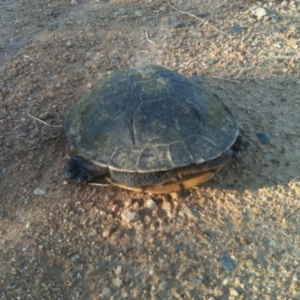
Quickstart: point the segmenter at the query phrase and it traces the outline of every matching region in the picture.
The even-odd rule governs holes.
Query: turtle
[[[89,182],[101,176],[110,184],[131,190],[154,194],[168,194],[196,186],[206,181],[215,175],[223,166],[227,162],[238,155],[244,144],[236,119],[227,106],[218,95],[208,90],[204,85],[167,68],[155,65],[150,65],[118,71],[104,80],[65,115],[64,120],[64,130],[67,138],[82,156],[72,156],[65,167],[67,178],[79,182]]]

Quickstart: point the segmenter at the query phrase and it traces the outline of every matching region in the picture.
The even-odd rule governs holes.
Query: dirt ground
[[[260,299],[265,300],[300,299],[300,163],[300,1],[189,0],[168,2],[161,0],[136,1],[122,0],[99,1],[69,0],[0,0],[0,245],[0,299],[58,299],[205,299]],[[215,178],[200,186],[174,195],[153,196],[122,190],[116,187],[96,187],[85,184],[79,185],[65,181],[64,165],[74,152],[64,135],[61,125],[64,113],[106,75],[120,69],[147,64],[158,64],[188,76],[195,76],[224,100],[236,116],[244,135],[251,144],[240,160],[228,164]],[[249,9],[256,4],[268,14],[260,18]],[[130,222],[123,216],[129,212],[135,213],[137,220]],[[262,143],[256,133],[262,133],[271,139]],[[37,117],[53,127],[41,123],[30,116]]]

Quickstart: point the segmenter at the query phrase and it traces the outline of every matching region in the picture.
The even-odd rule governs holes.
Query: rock
[[[117,277],[117,278],[114,279],[113,282],[116,287],[121,287],[123,284],[123,280],[121,280],[121,279]]]
[[[140,205],[139,201],[135,201],[132,206],[132,208],[136,210],[140,208],[141,205]]]
[[[37,188],[32,192],[36,195],[45,195],[46,193],[45,189]]]
[[[54,117],[54,114],[53,114],[49,112],[46,112],[42,113],[37,117],[42,120],[46,120]]]
[[[115,213],[119,210],[119,206],[117,205],[113,205],[111,209],[112,212]]]
[[[138,224],[137,229],[139,231],[143,231],[144,229],[144,224],[140,222],[140,224]]]
[[[291,24],[285,34],[286,37],[289,38],[295,36],[297,33],[297,26],[294,24],[292,24],[292,26]]]
[[[263,17],[267,15],[267,11],[263,8],[258,6],[253,6],[255,7],[250,8],[251,12],[256,16],[258,20],[262,19]]]
[[[235,289],[231,288],[229,288],[230,294],[231,296],[238,297],[239,295],[239,294]]]
[[[220,258],[220,260],[225,271],[229,271],[233,270],[237,267],[237,263],[236,262],[231,256],[227,254],[223,254]]]
[[[219,61],[216,59],[207,59],[206,62],[206,64],[210,66],[215,64]]]
[[[114,12],[114,16],[116,17],[120,15],[124,15],[126,13],[126,9],[122,8],[121,7],[118,11]]]
[[[104,287],[102,291],[102,296],[106,298],[109,298],[110,297],[112,293],[111,289],[107,288],[109,287]]]
[[[271,135],[265,132],[261,132],[256,134],[259,141],[263,144],[270,144],[272,137]]]
[[[178,21],[173,21],[171,24],[172,27],[177,29],[183,27],[183,23]]]
[[[146,204],[147,208],[151,209],[155,209],[157,206],[157,204],[151,199],[150,199],[146,201]]]
[[[271,17],[271,21],[274,23],[278,23],[280,21],[280,17],[276,15],[272,15]]]
[[[129,199],[124,203],[125,207],[130,207],[131,206],[133,201],[131,200],[133,199]]]
[[[235,24],[233,28],[233,33],[237,34],[241,34],[243,30],[243,27],[239,25]]]
[[[199,17],[201,18],[206,17],[210,14],[207,12],[203,12],[201,13],[200,13]]]
[[[195,21],[188,21],[187,24],[188,27],[193,27],[195,25]]]
[[[102,236],[106,238],[110,236],[111,235],[113,231],[113,227],[109,227],[109,228],[104,229],[104,232],[103,230]]]
[[[166,280],[163,279],[159,284],[159,289],[162,290],[166,290],[168,288],[168,284]]]
[[[128,209],[126,210],[124,210],[121,215],[122,219],[127,222],[132,222],[136,221],[140,219],[140,215],[136,212],[132,210]]]
[[[193,278],[188,281],[188,285],[192,288],[201,288],[203,285],[202,280],[201,280],[197,278]]]
[[[92,89],[93,87],[92,83],[87,83],[87,89]]]
[[[136,10],[134,13],[137,17],[141,17],[143,15],[143,11],[141,10]]]
[[[119,276],[121,274],[122,270],[122,266],[120,265],[116,267],[115,271],[114,271],[117,276]]]

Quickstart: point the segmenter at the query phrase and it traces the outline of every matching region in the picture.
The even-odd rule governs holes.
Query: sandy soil
[[[279,1],[207,0],[173,1],[171,5],[191,15],[177,11],[165,1],[145,1],[114,0],[106,1],[34,0],[1,0],[0,7],[0,250],[0,299],[189,299],[264,299],[269,300],[300,299],[300,204],[300,124],[299,120],[300,90],[300,1]],[[63,128],[46,126],[28,115],[37,117],[52,125],[61,125],[64,113],[106,75],[123,68],[154,63],[167,67],[188,76],[199,75],[209,88],[221,96],[235,114],[250,145],[241,160],[229,164],[212,180],[200,186],[172,196],[154,196],[131,192],[114,187],[99,187],[66,183],[63,169],[68,157],[74,153],[64,135]],[[265,8],[267,15],[258,19],[249,9],[255,5]],[[271,142],[262,144],[256,134],[261,132],[271,135]],[[123,215],[128,210],[135,213],[137,220],[129,223]]]

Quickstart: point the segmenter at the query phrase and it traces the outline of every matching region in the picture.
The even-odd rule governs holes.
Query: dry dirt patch
[[[0,290],[1,299],[172,299],[300,299],[299,244],[299,203],[300,191],[299,168],[299,131],[300,59],[299,55],[300,5],[299,1],[182,1],[171,2],[173,6],[202,20],[175,10],[165,1],[71,1],[2,1],[0,5],[0,69],[0,164],[1,168],[0,183],[0,249],[1,253]],[[64,184],[63,166],[72,152],[61,128],[45,126],[29,117],[29,113],[53,125],[60,125],[64,113],[106,75],[119,69],[151,63],[159,64],[189,76],[201,76],[203,83],[220,95],[236,115],[250,146],[242,159],[227,166],[216,178],[201,186],[178,194],[177,198],[166,196],[152,196],[124,191],[117,188],[97,188],[85,185]],[[122,213],[129,209],[139,214],[139,220],[129,224],[122,219]],[[248,9],[254,5],[264,8],[268,14],[259,20]],[[256,138],[260,131],[272,136],[271,143],[264,145]],[[146,203],[151,198],[157,206],[150,209]]]

